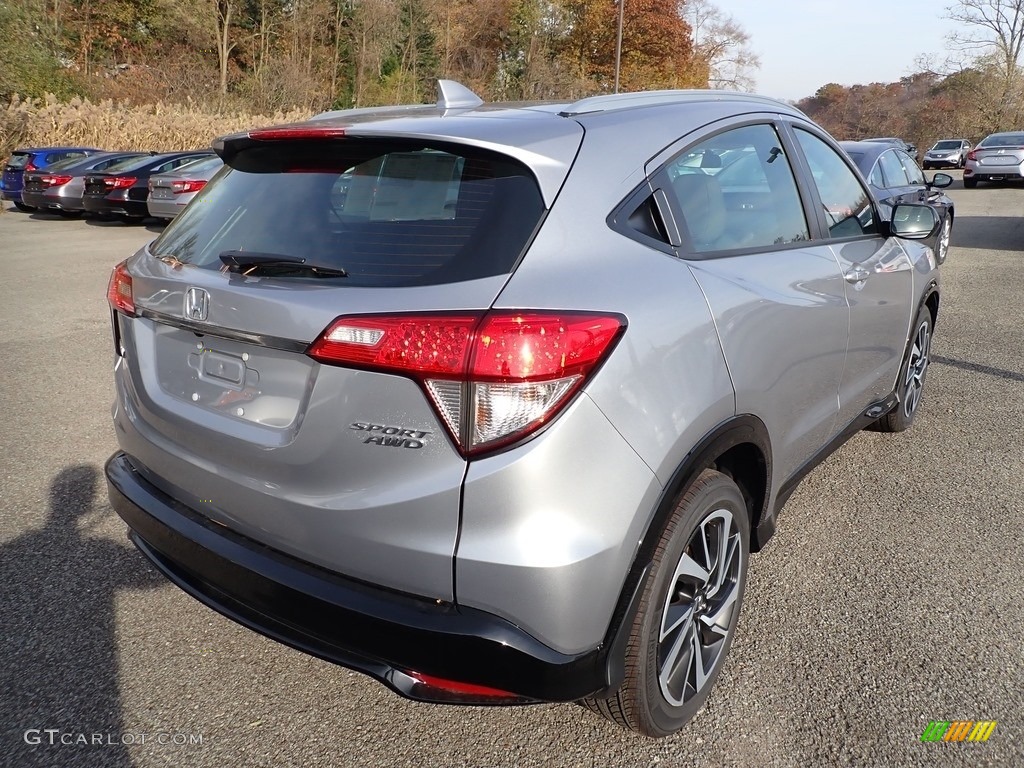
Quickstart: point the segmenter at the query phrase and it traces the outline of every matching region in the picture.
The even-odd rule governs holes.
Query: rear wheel
[[[18,201],[14,201],[14,204],[17,209],[24,212],[33,212],[37,210],[34,206],[27,205],[22,202]]]
[[[683,727],[703,706],[722,668],[738,620],[746,580],[749,545],[749,517],[740,489],[729,477],[714,470],[705,470],[682,495],[658,541],[638,612],[633,622],[625,658],[625,680],[609,699],[586,699],[583,704],[614,722],[652,737],[668,736]]]
[[[930,361],[930,349],[933,327],[932,316],[927,307],[922,307],[915,322],[914,329],[900,372],[897,388],[898,404],[894,410],[873,424],[875,431],[888,432],[902,432],[911,427],[923,397],[923,392],[927,371]]]
[[[977,179],[969,178],[965,177],[963,180],[963,184],[965,188],[970,189],[976,188],[978,183]]]

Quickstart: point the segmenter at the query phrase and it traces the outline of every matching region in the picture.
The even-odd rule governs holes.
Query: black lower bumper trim
[[[599,649],[578,655],[560,654],[506,620],[475,609],[430,601],[354,581],[268,548],[207,519],[153,486],[136,470],[130,458],[119,451],[106,462],[110,503],[131,529],[130,539],[173,583],[218,612],[273,639],[313,655],[368,674],[405,697],[431,701],[451,701],[432,694],[407,673],[413,672],[509,692],[526,701],[572,701],[600,691],[608,685],[603,656]]]

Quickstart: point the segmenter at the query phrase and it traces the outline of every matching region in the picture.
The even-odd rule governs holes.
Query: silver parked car
[[[48,213],[56,213],[71,219],[83,213],[83,199],[86,175],[104,171],[116,164],[145,156],[145,152],[101,152],[85,158],[73,157],[42,169],[24,173],[22,200],[27,205]]]
[[[148,183],[149,191],[147,199],[147,207],[150,216],[161,219],[170,220],[177,216],[196,195],[213,177],[223,166],[223,161],[218,155],[194,161],[182,166],[169,173],[151,176]]]
[[[922,163],[924,170],[947,167],[956,168],[963,168],[966,162],[967,154],[971,148],[971,143],[963,139],[944,139],[937,142],[925,153]]]
[[[976,188],[979,181],[1019,181],[1024,179],[1024,132],[1016,131],[991,134],[978,143],[976,147],[968,153],[963,173],[963,183],[966,188]]]
[[[120,449],[106,464],[110,498],[140,550],[177,586],[236,621],[296,648],[363,672],[413,700],[480,704],[579,701],[614,721],[654,737],[673,733],[697,713],[720,673],[738,623],[751,553],[763,547],[799,480],[859,429],[906,430],[920,410],[939,298],[939,276],[930,247],[939,219],[929,205],[899,203],[885,220],[849,159],[828,135],[789,104],[732,92],[685,91],[610,95],[564,104],[486,105],[459,84],[442,81],[437,105],[330,114],[309,122],[232,134],[214,143],[227,167],[157,239],[114,269],[108,290],[116,353],[114,422]],[[730,158],[705,174],[695,157]]]

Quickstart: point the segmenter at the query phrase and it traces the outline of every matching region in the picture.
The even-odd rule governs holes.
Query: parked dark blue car
[[[0,182],[0,199],[13,201],[20,210],[27,211],[35,210],[31,207],[22,202],[23,172],[43,168],[62,160],[78,156],[83,157],[102,151],[95,148],[73,147],[43,147],[41,148],[25,148],[15,150],[5,164]]]

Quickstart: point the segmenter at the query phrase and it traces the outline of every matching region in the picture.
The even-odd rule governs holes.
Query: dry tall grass
[[[235,114],[213,114],[186,106],[158,103],[141,107],[106,101],[95,104],[77,97],[68,102],[62,102],[49,94],[45,99],[19,99],[16,95],[8,104],[0,104],[0,162],[18,146],[93,146],[105,149],[171,151],[208,147],[213,139],[220,135],[248,128],[303,120],[311,115],[306,111],[295,111],[270,115]]]

